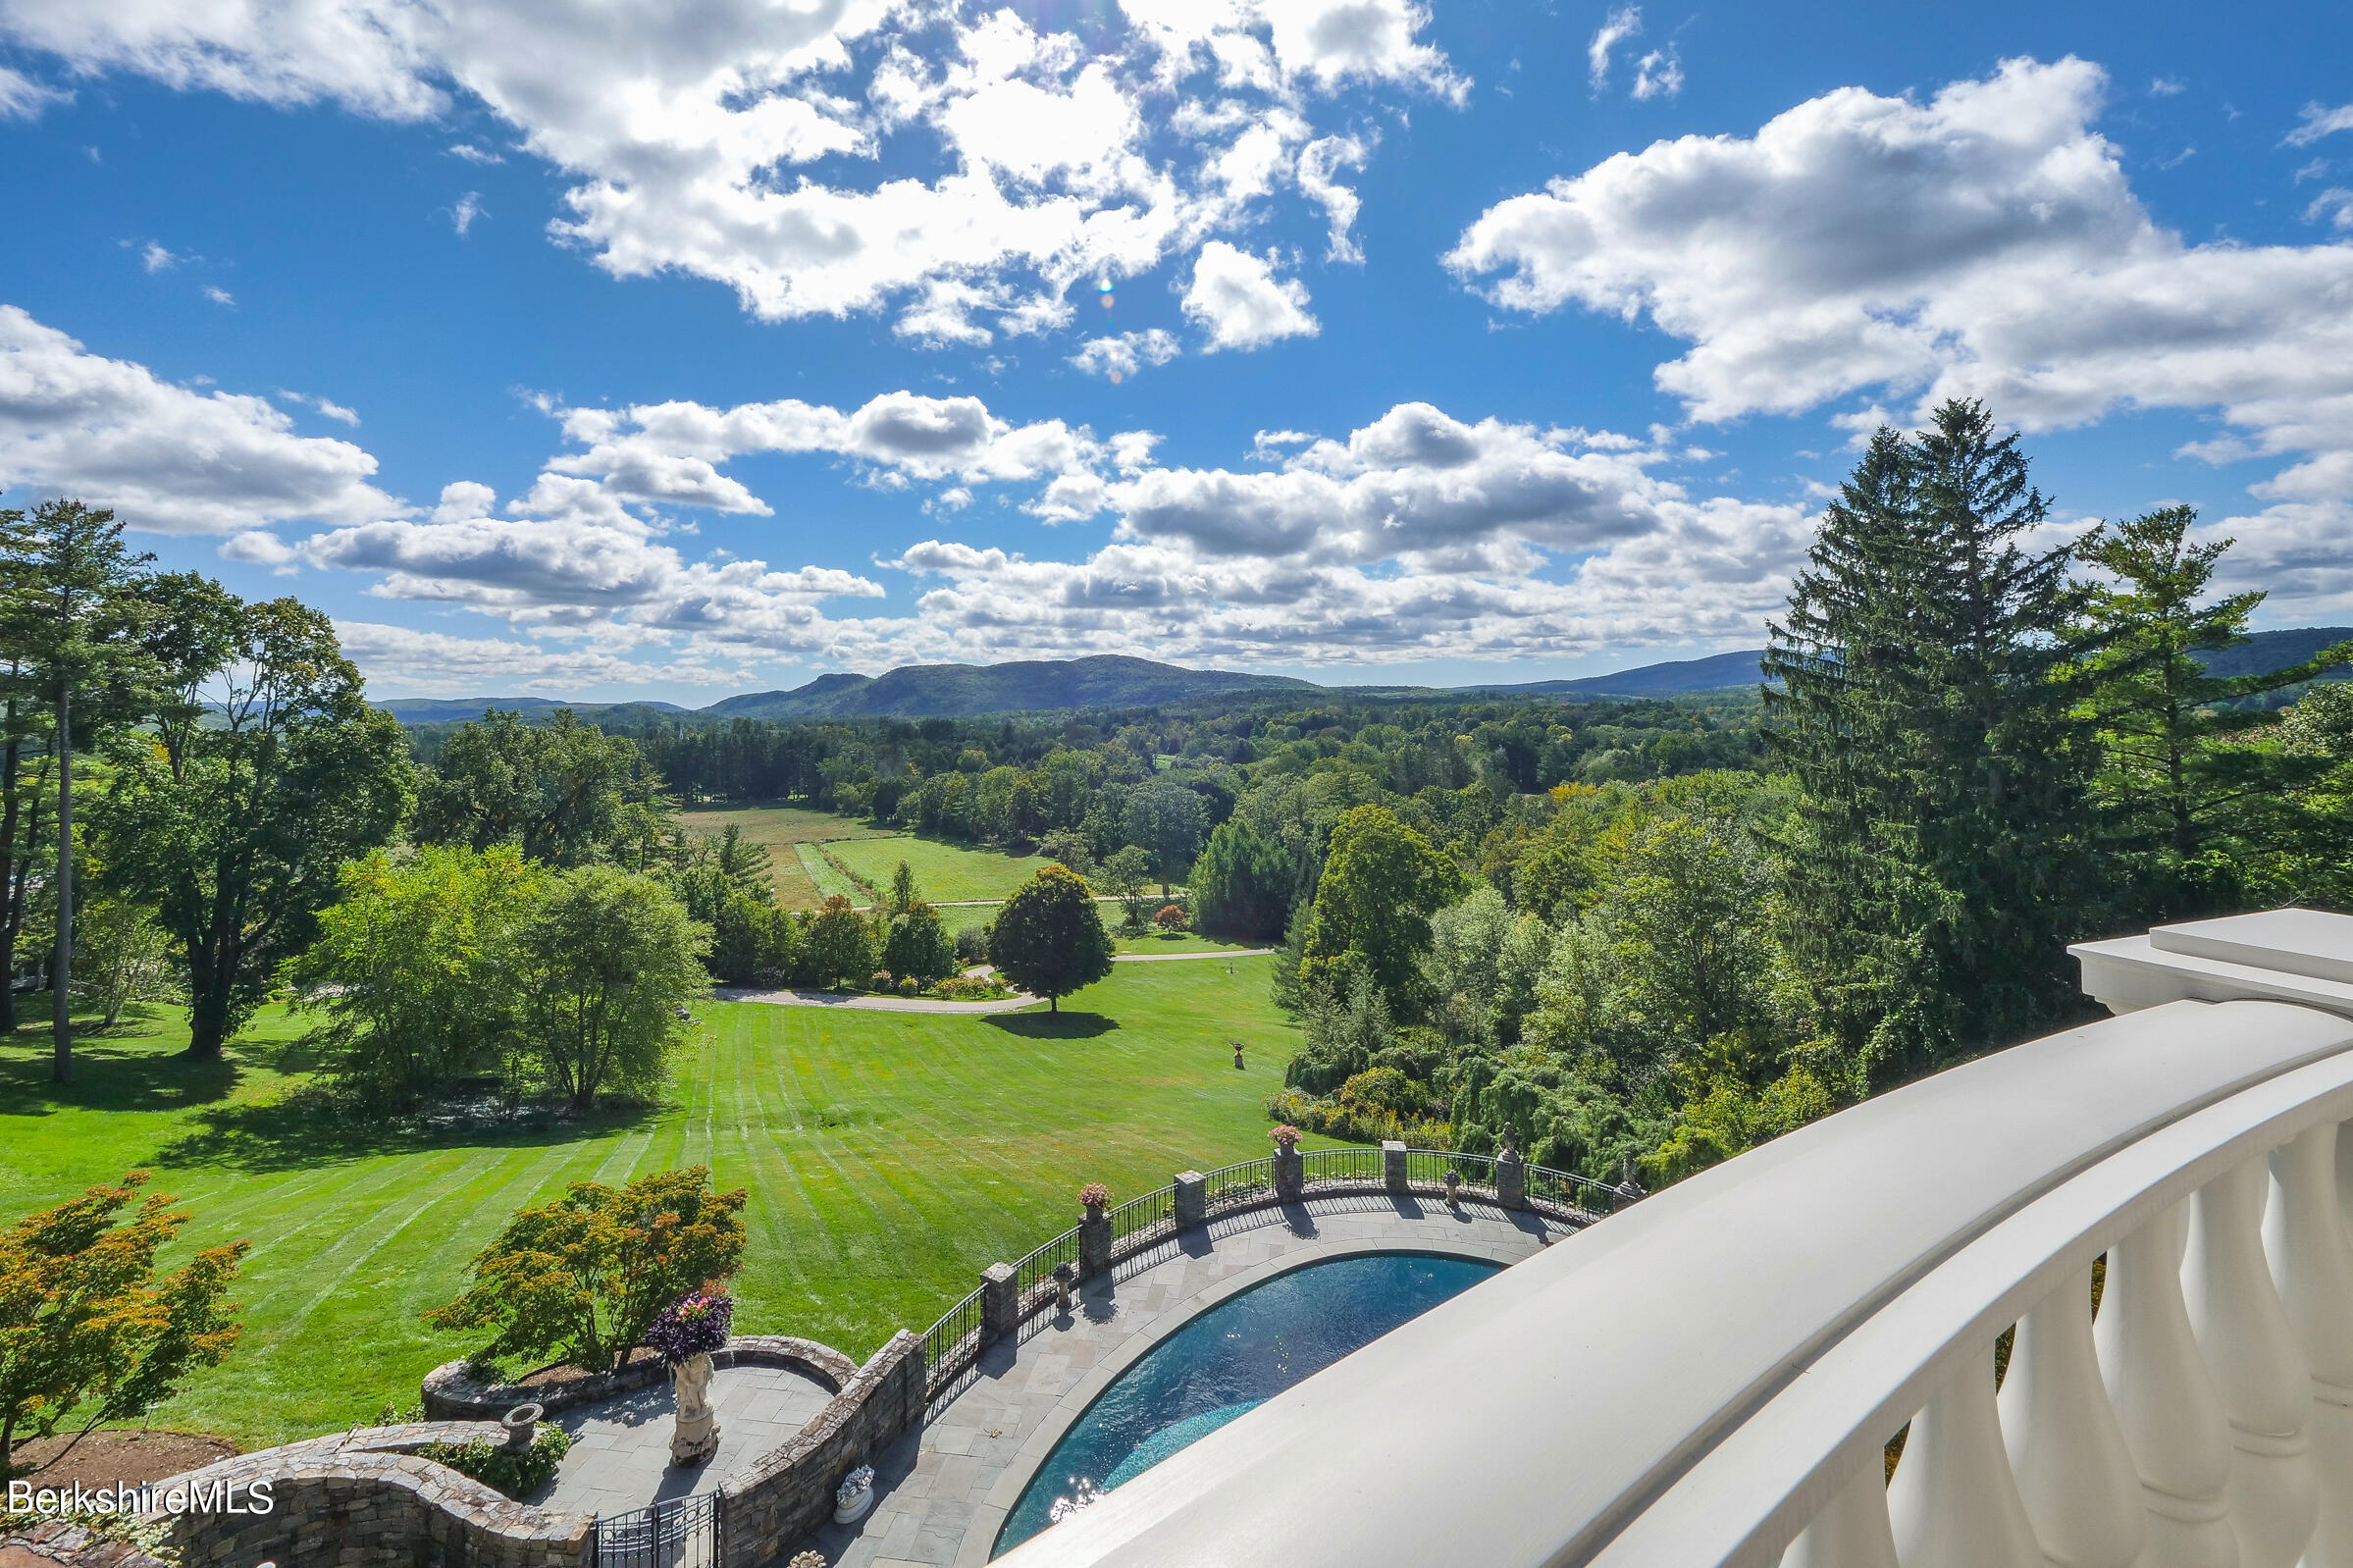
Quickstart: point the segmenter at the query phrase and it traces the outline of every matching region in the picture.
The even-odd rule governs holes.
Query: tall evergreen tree
[[[153,683],[154,663],[139,635],[151,617],[140,594],[148,554],[132,554],[122,542],[124,526],[110,510],[90,508],[77,500],[55,499],[36,507],[20,553],[10,562],[6,639],[22,649],[30,691],[48,710],[57,778],[55,863],[56,944],[52,967],[53,1017],[52,1076],[61,1083],[72,1079],[71,1002],[74,898],[73,757],[77,738],[91,739],[103,724],[136,717]]]
[[[2084,665],[2092,686],[2086,713],[2097,725],[2104,758],[2093,785],[2101,812],[2102,848],[2117,865],[2130,925],[2213,913],[2240,901],[2251,857],[2295,835],[2297,794],[2329,766],[2327,760],[2295,749],[2247,745],[2278,718],[2272,709],[2224,706],[2310,680],[2353,658],[2353,644],[2338,644],[2300,663],[2267,673],[2226,677],[2208,674],[2207,658],[2244,641],[2248,619],[2266,596],[2255,590],[2201,602],[2229,539],[2190,543],[2195,509],[2175,505],[2097,529],[2078,545],[2076,554],[2111,577],[2092,589],[2085,618],[2095,647]]]
[[[2068,549],[2031,549],[2024,540],[2048,515],[2014,435],[1999,436],[1981,403],[1949,400],[1913,439],[1881,431],[1827,517],[1783,625],[1771,626],[1767,669],[1784,687],[1770,698],[1769,741],[1802,789],[1797,829],[1785,855],[1794,950],[1814,987],[1825,1032],[1853,1052],[1864,1082],[1894,1079],[2013,1036],[2058,1014],[2071,997],[2064,951],[2089,881],[2087,778],[2094,752],[2069,637],[2085,593],[2068,578]]]

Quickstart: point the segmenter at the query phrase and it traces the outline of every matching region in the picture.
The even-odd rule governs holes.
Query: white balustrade
[[[2280,1300],[2312,1376],[2312,1441],[2314,1465],[2321,1479],[2318,1522],[2303,1554],[2304,1568],[2353,1568],[2353,1489],[2343,1478],[2353,1477],[2353,1246],[2347,1243],[2337,1174],[2342,1167],[2340,1124],[2324,1123],[2299,1135],[2271,1155],[2272,1184],[2265,1226],[2265,1248]]]
[[[1877,1451],[1866,1455],[1853,1477],[1807,1526],[1783,1556],[1781,1568],[1900,1568],[1890,1518],[1883,1459]]]
[[[1005,1568],[1280,1561],[1289,1568],[1418,1562],[1659,1568],[2353,1568],[2353,1139],[2338,1131],[2353,1116],[2353,918],[2284,911],[2082,947],[2088,986],[2120,1016],[1982,1059],[1858,1105],[1669,1188],[1451,1300],[1206,1437],[1004,1558]],[[2014,1324],[2011,1360],[1997,1396],[1989,1349]],[[1892,1483],[1883,1484],[1882,1445],[1910,1422]],[[2096,1318],[2090,1271],[2106,1257]]]
[[[2130,1568],[2140,1559],[2147,1538],[2141,1483],[2103,1379],[2095,1345],[2089,1267],[2067,1277],[2019,1322],[1998,1402],[2007,1456],[2042,1556],[2059,1568]]]
[[[2194,1199],[2182,1271],[2184,1295],[2194,1332],[2228,1419],[2233,1454],[2229,1491],[2231,1524],[2238,1541],[2241,1568],[2295,1568],[2317,1520],[2319,1493],[2307,1431],[2312,1405],[2310,1374],[2279,1299],[2262,1244],[2261,1228],[2269,1182],[2268,1159],[2247,1160],[2211,1181]]]
[[[2149,1568],[2232,1568],[2238,1557],[2227,1505],[2232,1451],[2227,1417],[2187,1315],[2180,1280],[2183,1231],[2178,1206],[2165,1210],[2110,1248],[2095,1338],[2106,1390],[2143,1490]]]
[[[2036,1568],[2042,1555],[2010,1466],[1997,1407],[1990,1350],[1961,1364],[1957,1376],[1912,1419],[1902,1458],[1886,1502],[1898,1556],[1905,1568]]]

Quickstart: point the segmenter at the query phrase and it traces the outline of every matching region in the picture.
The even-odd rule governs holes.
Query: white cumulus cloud
[[[2108,81],[2096,64],[2010,60],[1988,78],[1954,82],[1923,102],[1845,87],[1788,110],[1751,136],[1688,136],[1619,156],[1488,210],[1466,231],[1447,263],[1500,307],[1537,313],[1572,305],[1650,322],[1691,346],[1656,376],[1699,419],[1725,420],[1755,412],[1798,413],[1859,393],[1864,406],[1840,423],[1867,420],[1876,398],[1900,398],[1913,410],[1947,395],[1984,396],[2001,417],[2033,430],[2085,423],[2127,408],[2214,409],[2240,434],[2192,453],[2295,456],[2257,490],[2273,499],[2335,501],[2353,491],[2353,244],[2192,244],[2158,224],[2129,186],[2118,148],[2093,129]],[[2316,221],[2338,210],[2325,196],[2308,214]]]
[[[1072,284],[1099,276],[1129,279],[1221,235],[1237,237],[1287,192],[1328,214],[1335,258],[1347,257],[1356,198],[1336,172],[1361,166],[1365,137],[1315,124],[1342,93],[1462,101],[1469,86],[1428,37],[1429,10],[1408,0],[1131,0],[1079,26],[999,9],[959,11],[918,0],[710,0],[692,14],[581,0],[493,0],[453,7],[413,0],[291,0],[266,5],[156,6],[145,0],[5,0],[0,38],[72,78],[130,72],[175,86],[288,106],[333,101],[361,114],[413,123],[480,105],[567,182],[556,234],[618,278],[681,272],[724,284],[764,320],[892,310],[912,340],[967,344],[1066,324]],[[49,91],[14,75],[0,79],[0,114]],[[465,139],[450,154],[484,164],[502,155]],[[480,210],[472,196],[450,212],[461,235]]]
[[[1287,337],[1316,335],[1321,327],[1308,308],[1307,287],[1296,279],[1278,279],[1269,261],[1221,240],[1211,240],[1200,249],[1191,281],[1182,298],[1182,311],[1209,334],[1207,350],[1253,349]]]
[[[355,522],[401,512],[401,503],[369,482],[378,465],[373,455],[345,441],[296,435],[287,414],[264,396],[191,390],[160,380],[142,365],[90,353],[82,344],[14,306],[0,305],[0,489],[42,496],[66,495],[114,509],[133,528],[169,533],[238,533],[278,521]]]

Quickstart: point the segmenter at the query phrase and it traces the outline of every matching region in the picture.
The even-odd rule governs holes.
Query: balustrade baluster
[[[1875,1448],[1860,1469],[1820,1510],[1783,1555],[1780,1568],[1900,1568],[1889,1518],[1883,1457]]]
[[[2318,1477],[2310,1450],[2311,1376],[2275,1286],[2261,1235],[2269,1179],[2269,1160],[2258,1156],[2207,1184],[2193,1199],[2182,1281],[2189,1318],[2228,1420],[2233,1452],[2228,1508],[2243,1568],[2295,1568],[2313,1532],[2319,1507]]]
[[[2232,1452],[2227,1418],[2191,1328],[2181,1287],[2182,1206],[2177,1204],[2111,1247],[2094,1339],[2110,1402],[2140,1481],[2148,1540],[2147,1568],[2235,1568],[2238,1550],[2226,1517]]]
[[[1989,1345],[1982,1355],[1968,1358],[1955,1377],[1914,1418],[1886,1503],[1902,1568],[2040,1568],[2044,1560],[2010,1468],[1997,1410]]]
[[[2320,1485],[2319,1518],[2303,1557],[2304,1568],[2353,1568],[2353,1246],[2346,1241],[2337,1177],[2342,1140],[2337,1124],[2324,1123],[2273,1153],[2270,1201],[2263,1235],[2273,1278],[2312,1378],[2311,1454]]]
[[[2019,1322],[1998,1401],[2004,1441],[2023,1505],[2045,1559],[2059,1568],[2131,1568],[2143,1550],[2146,1536],[2140,1483],[2102,1379],[2095,1349],[2088,1266],[2065,1281]]]

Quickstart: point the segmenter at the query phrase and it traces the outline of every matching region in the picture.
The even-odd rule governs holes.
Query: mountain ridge
[[[544,698],[392,699],[373,704],[408,724],[451,723],[480,717],[485,707],[518,710],[531,719],[567,706],[584,719],[712,722],[741,717],[776,720],[841,717],[967,717],[990,713],[1141,706],[1253,692],[1344,697],[1403,696],[1561,696],[1649,698],[1691,695],[1759,683],[1763,650],[1737,650],[1694,659],[1665,661],[1590,677],[1523,683],[1478,683],[1455,687],[1375,686],[1329,687],[1290,677],[1193,669],[1124,655],[1093,655],[1072,660],[1020,660],[992,665],[949,664],[902,666],[874,677],[849,673],[823,674],[797,688],[735,695],[695,710],[661,702],[575,703]],[[2216,674],[2238,675],[2286,668],[2338,641],[2353,640],[2353,627],[2314,627],[2259,632],[2208,660]]]

